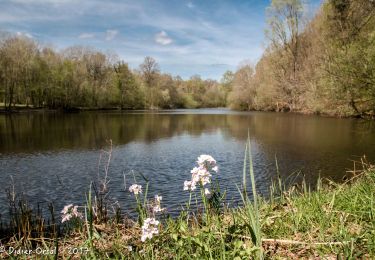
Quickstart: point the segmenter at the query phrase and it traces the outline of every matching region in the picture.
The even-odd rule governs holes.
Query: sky
[[[0,0],[0,30],[32,38],[43,44],[52,46],[59,50],[76,45],[93,47],[104,52],[115,53],[135,70],[147,55],[156,59],[162,72],[178,75],[185,79],[193,75],[199,75],[204,79],[209,78],[219,80],[225,71],[230,70],[234,71],[242,62],[249,62],[255,64],[260,58],[267,44],[264,32],[267,26],[265,11],[271,0],[116,0]],[[321,0],[311,0],[307,8],[313,11],[317,9]]]

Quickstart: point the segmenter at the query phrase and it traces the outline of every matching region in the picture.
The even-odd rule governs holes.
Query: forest
[[[144,62],[135,70],[130,69],[128,64],[121,60],[116,55],[104,53],[89,47],[75,46],[63,50],[59,52],[49,47],[42,47],[34,40],[27,37],[7,34],[1,38],[0,49],[0,81],[1,87],[0,96],[6,110],[10,110],[20,103],[26,107],[70,110],[80,108],[92,108],[96,109],[111,108],[131,109],[182,108],[215,107],[224,106],[227,94],[226,85],[213,80],[204,80],[198,75],[193,76],[188,80],[183,80],[180,76],[174,77],[165,73],[161,73],[157,61],[151,57],[145,57]]]
[[[374,116],[375,108],[375,1],[363,0],[329,0],[324,2],[315,15],[309,19],[303,1],[297,0],[273,0],[266,11],[267,15],[268,28],[266,34],[269,44],[259,62],[254,66],[247,65],[240,68],[235,74],[232,85],[232,90],[228,98],[229,105],[233,108],[244,110],[287,111],[306,113],[325,114],[339,116]]]
[[[229,71],[225,72],[220,80],[203,80],[198,74],[185,81],[180,77],[161,72],[157,61],[151,57],[145,57],[143,63],[136,69],[130,68],[127,63],[113,54],[104,53],[91,47],[75,46],[59,51],[39,44],[33,39],[3,32],[0,38],[0,101],[7,111],[20,104],[26,107],[57,109],[90,108],[153,109],[219,107],[228,107],[239,110],[277,111],[364,117],[375,115],[375,1],[363,0],[326,0],[313,16],[309,15],[306,5],[302,0],[272,0],[266,11],[268,25],[266,31],[267,47],[257,64],[242,64],[235,72]]]

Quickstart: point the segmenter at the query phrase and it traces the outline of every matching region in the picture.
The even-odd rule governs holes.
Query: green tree
[[[364,0],[331,0],[325,5],[326,19],[325,21],[326,25],[325,31],[327,44],[327,48],[324,67],[326,75],[324,82],[328,87],[329,93],[331,100],[344,107],[344,113],[354,114],[359,116],[368,113],[374,113],[375,103],[375,2]],[[345,106],[349,107],[352,111],[345,111]]]
[[[137,83],[135,78],[133,74],[126,63],[120,62],[114,65],[114,69],[116,77],[116,85],[119,91],[120,103],[121,109],[127,109],[144,108],[144,101],[143,94],[140,89],[140,87]]]

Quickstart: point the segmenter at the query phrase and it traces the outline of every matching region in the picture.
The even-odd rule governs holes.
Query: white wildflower
[[[204,186],[209,183],[211,183],[211,179],[212,175],[211,175],[210,171],[218,172],[218,166],[216,165],[216,161],[212,156],[208,155],[201,155],[198,157],[197,164],[198,162],[198,167],[194,167],[191,171],[192,176],[190,181],[185,181],[184,184],[184,190],[187,190],[192,191],[196,189],[196,185],[198,184]]]
[[[69,211],[72,206],[73,208],[73,204],[69,204],[65,206],[64,206],[63,210],[60,212],[63,214],[68,214]]]
[[[185,181],[184,184],[184,190],[187,190],[192,191],[196,189],[196,183],[195,183],[192,181]]]
[[[214,169],[212,168],[216,166],[216,161],[213,157],[209,155],[204,155],[204,154],[199,156],[197,162],[199,166],[204,167],[208,170]]]
[[[159,233],[158,227],[159,223],[159,221],[158,221],[153,218],[148,218],[144,220],[144,223],[142,227],[142,232],[141,241],[144,242],[148,239],[152,239],[153,235],[155,235]]]
[[[81,218],[83,217],[81,213],[78,212],[78,206],[73,206],[73,204],[69,204],[69,205],[64,206],[63,210],[61,211],[62,215],[62,223],[69,220],[74,217],[77,218]]]
[[[192,182],[196,183],[194,184],[199,183],[203,185],[203,186],[210,182],[211,175],[207,169],[203,167],[194,167],[192,171],[191,169],[192,177]]]
[[[62,216],[62,221],[61,222],[63,223],[70,220],[72,217],[72,215],[68,214]]]
[[[209,190],[210,189],[205,188],[204,193],[206,195],[207,195],[211,194]]]
[[[161,212],[165,210],[165,208],[161,208],[161,204],[162,196],[156,195],[155,196],[155,204],[152,210],[153,210],[154,214],[155,213]]]
[[[157,206],[154,206],[152,210],[153,210],[154,214],[155,213],[161,212],[165,210],[165,208],[161,208],[161,206],[159,205],[155,205]]]
[[[130,186],[129,189],[130,192],[136,194],[134,195],[139,195],[137,194],[142,193],[142,186],[137,184],[134,184]]]
[[[156,195],[155,196],[155,201],[159,203],[161,202],[162,198],[162,196]]]

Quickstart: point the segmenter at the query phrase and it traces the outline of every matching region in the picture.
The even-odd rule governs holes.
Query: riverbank
[[[94,192],[87,195],[87,207],[76,216],[73,214],[62,230],[53,232],[62,232],[56,241],[51,235],[53,228],[40,237],[33,237],[34,232],[25,232],[23,236],[16,235],[6,241],[2,240],[3,248],[2,257],[24,256],[28,252],[32,255],[44,254],[52,258],[57,254],[63,258],[82,258],[171,259],[184,259],[188,258],[201,259],[245,259],[260,257],[275,259],[282,258],[295,259],[317,257],[327,259],[370,258],[375,257],[374,233],[375,229],[375,204],[374,200],[375,170],[374,166],[362,163],[363,171],[354,172],[353,177],[341,184],[319,179],[315,191],[311,191],[306,184],[296,185],[285,191],[281,182],[273,186],[270,200],[265,200],[257,196],[256,204],[243,197],[243,205],[237,208],[218,207],[221,202],[218,190],[212,190],[212,194],[206,196],[201,193],[204,205],[199,205],[198,210],[192,211],[188,210],[190,203],[187,203],[179,217],[175,219],[167,218],[164,212],[154,217],[160,220],[157,226],[157,231],[149,239],[141,240],[145,227],[141,216],[146,213],[147,205],[142,203],[143,194],[134,198],[138,204],[139,220],[131,220],[116,214],[109,219],[107,215],[109,207],[103,205],[94,211],[90,210],[94,202]],[[95,197],[95,201],[100,205],[102,196]],[[164,207],[159,198],[159,206]],[[143,198],[147,197],[147,188]],[[80,220],[81,217],[87,221]]]
[[[176,108],[164,109],[166,108],[158,109],[122,109],[119,107],[92,108],[88,107],[76,107],[63,109],[63,108],[58,109],[40,108],[27,107],[24,105],[20,105],[8,110],[0,106],[0,114],[28,113],[47,112],[70,113],[90,112],[113,111],[133,112],[136,111],[144,111],[142,112],[151,111],[157,112],[160,111],[170,110],[189,109],[187,108]],[[252,111],[244,110],[234,110],[230,109],[233,111],[246,112],[257,112],[280,113],[289,113],[303,115],[308,115],[325,117],[338,118],[353,118],[371,120],[375,120],[375,114],[367,113],[369,114],[352,114],[344,115],[328,113],[320,113],[309,111],[288,111],[262,110],[250,110]],[[213,108],[209,107],[207,108],[196,108],[197,110],[202,109],[223,109],[223,107]]]
[[[9,114],[16,113],[23,113],[44,112],[54,112],[73,113],[77,113],[87,111],[119,111],[124,110],[119,107],[114,107],[102,108],[96,107],[98,108],[82,107],[61,108],[52,109],[50,108],[31,107],[24,105],[20,105],[18,106],[13,107],[10,110],[0,106],[0,113],[5,113]],[[131,111],[133,110],[128,110]]]

